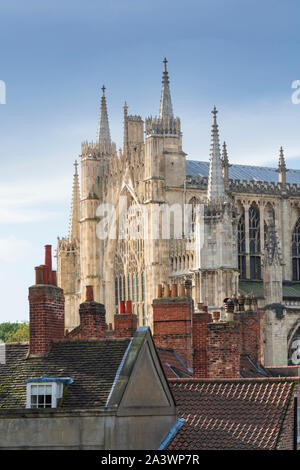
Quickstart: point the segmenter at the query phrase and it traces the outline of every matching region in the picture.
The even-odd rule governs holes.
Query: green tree
[[[0,325],[0,340],[4,341],[5,342],[19,342],[28,341],[29,339],[29,326],[28,322],[14,323],[6,322],[1,324]]]

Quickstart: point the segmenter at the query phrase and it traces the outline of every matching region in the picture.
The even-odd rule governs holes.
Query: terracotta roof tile
[[[277,440],[286,411],[295,381],[291,379],[268,379],[230,379],[226,380],[190,379],[173,379],[169,380],[172,392],[178,407],[178,415],[186,420],[184,424],[168,447],[169,450],[238,449],[275,449]]]

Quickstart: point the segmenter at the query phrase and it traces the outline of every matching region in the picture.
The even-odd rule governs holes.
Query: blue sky
[[[21,321],[28,318],[27,294],[34,279],[33,267],[43,261],[43,244],[50,243],[56,246],[56,236],[67,234],[72,185],[73,161],[80,153],[81,141],[95,139],[98,118],[101,86],[106,85],[111,134],[118,147],[122,146],[122,105],[127,101],[130,112],[144,117],[158,113],[163,56],[168,58],[174,112],[182,119],[183,147],[189,158],[208,160],[212,106],[217,105],[221,139],[227,140],[230,161],[238,163],[276,165],[280,146],[284,146],[287,163],[290,168],[300,168],[300,105],[291,104],[291,82],[300,78],[300,4],[295,0],[282,1],[274,0],[158,0],[66,1],[2,0],[0,7],[0,80],[5,81],[7,89],[6,105],[0,105],[0,290],[1,298],[0,321]]]

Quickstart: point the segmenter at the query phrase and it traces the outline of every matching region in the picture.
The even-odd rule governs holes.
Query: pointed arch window
[[[139,273],[137,273],[136,276],[136,299],[138,303],[140,299],[140,288],[139,277]]]
[[[136,301],[135,284],[135,273],[132,273],[132,301],[134,302]]]
[[[118,278],[115,278],[115,305],[117,308],[118,304]]]
[[[258,207],[256,205],[252,204],[249,209],[249,240],[250,262],[250,279],[261,279],[261,261],[260,254],[261,250],[260,241],[260,215]]]
[[[145,275],[143,271],[141,274],[142,290],[142,299],[144,302],[145,298]]]
[[[238,224],[238,266],[241,278],[244,279],[246,278],[246,247],[245,216],[244,209],[243,212],[241,216],[240,217]]]
[[[122,279],[122,284],[123,296],[123,300],[126,300],[126,283],[125,276],[123,276]]]
[[[189,236],[194,238],[196,226],[196,205],[200,202],[196,199],[198,198],[193,197],[190,201],[189,204],[191,205],[190,222],[190,231]]]
[[[300,218],[299,218],[295,225],[292,236],[292,276],[294,281],[299,281],[300,279]]]
[[[119,300],[125,300],[123,299],[122,286],[122,278],[120,275],[119,282]]]
[[[143,302],[142,309],[143,324],[145,327],[146,323],[146,316],[145,305]]]
[[[127,279],[127,296],[128,300],[132,300],[131,297],[131,283],[130,274],[128,274]]]

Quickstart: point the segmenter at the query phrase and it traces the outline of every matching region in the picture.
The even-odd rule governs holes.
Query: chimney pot
[[[44,284],[44,270],[43,266],[39,266],[35,267],[35,284]]]
[[[232,299],[230,298],[225,298],[223,302],[224,302],[224,304],[225,312],[229,313],[233,313],[234,311],[234,303]]]
[[[54,271],[52,271],[52,284],[55,286],[57,286],[57,273],[54,269]]]
[[[93,301],[94,299],[93,290],[93,286],[91,285],[87,285],[86,288],[86,294],[85,301],[88,302]]]
[[[177,297],[178,293],[177,284],[173,283],[171,287],[171,297]]]
[[[216,311],[212,312],[212,319],[214,323],[219,322],[220,318],[220,312]]]
[[[157,286],[157,298],[162,298],[162,286],[163,285],[159,284]]]
[[[132,314],[132,302],[131,300],[127,300],[126,303],[126,313],[128,314]]]
[[[47,266],[48,274],[48,280],[47,284],[52,284],[52,246],[50,245],[45,245],[45,265]]]
[[[164,292],[164,297],[166,298],[170,297],[170,288],[168,284],[165,284],[164,287],[163,294]]]
[[[184,284],[180,284],[179,287],[179,297],[183,297],[187,296],[185,294],[185,288]]]
[[[125,312],[125,302],[124,300],[120,300],[119,303],[119,314],[124,314]]]

